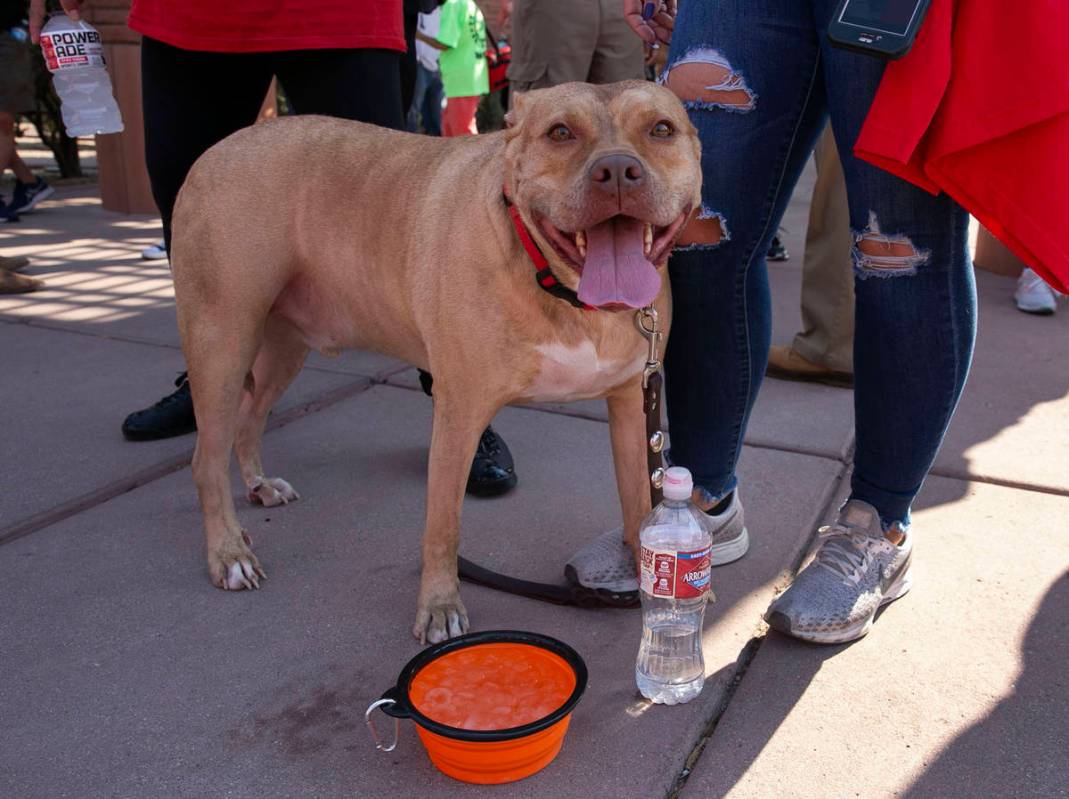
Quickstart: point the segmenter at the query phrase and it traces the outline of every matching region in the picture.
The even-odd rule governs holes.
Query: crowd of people
[[[701,139],[704,181],[701,211],[682,236],[668,269],[674,295],[674,319],[665,359],[672,464],[688,467],[695,479],[694,502],[713,520],[714,538],[736,540],[745,534],[736,465],[766,366],[776,375],[854,386],[856,441],[850,495],[810,563],[768,609],[767,623],[785,634],[823,643],[851,640],[867,633],[879,607],[908,591],[914,538],[909,511],[931,467],[966,381],[976,329],[976,294],[966,243],[967,215],[948,195],[929,192],[855,157],[852,151],[880,83],[885,62],[830,46],[819,21],[831,17],[832,0],[796,0],[769,4],[727,2],[661,1],[651,15],[640,0],[503,0],[491,34],[477,0],[386,0],[375,4],[280,3],[278,14],[241,15],[239,0],[223,15],[215,1],[134,0],[128,24],[142,35],[142,79],[147,167],[163,223],[164,241],[145,257],[166,257],[176,196],[190,167],[207,148],[254,120],[271,80],[276,76],[294,113],[325,114],[434,135],[474,135],[480,100],[490,92],[487,43],[508,36],[511,47],[510,92],[523,92],[570,81],[608,82],[644,78],[656,64],[661,82],[681,98]],[[805,252],[803,308],[804,329],[790,347],[770,351],[771,309],[767,259],[780,254],[774,235],[796,182],[815,148],[819,173]],[[588,544],[569,562],[568,577],[593,590],[635,584],[635,565],[618,529]],[[0,86],[0,165],[13,169],[17,179],[14,200],[0,207],[0,220],[30,210],[50,189],[22,165],[13,147],[14,114],[27,110],[24,89]],[[182,375],[174,393],[125,419],[121,429],[129,440],[151,440],[190,433],[197,427],[187,380]],[[515,465],[504,441],[488,426],[471,469],[469,493],[499,495],[517,484]],[[1051,312],[1055,304],[1020,300],[1043,291],[1023,275],[1017,303],[1028,312]],[[0,66],[6,84],[15,44],[3,33]],[[38,37],[45,0],[32,0],[30,34]],[[61,0],[66,13],[78,16],[81,0]],[[19,265],[3,260],[4,282]]]

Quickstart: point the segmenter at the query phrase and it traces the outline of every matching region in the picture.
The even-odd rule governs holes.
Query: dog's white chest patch
[[[600,359],[593,342],[587,340],[574,347],[569,347],[557,342],[541,345],[536,348],[542,357],[539,371],[526,393],[529,400],[565,402],[602,396],[640,371],[644,365],[644,357],[640,354],[637,358],[617,360]]]

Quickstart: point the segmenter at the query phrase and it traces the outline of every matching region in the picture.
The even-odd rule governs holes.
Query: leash
[[[664,435],[660,428],[663,379],[662,365],[659,354],[663,332],[659,326],[658,313],[652,304],[636,312],[635,318],[636,326],[648,342],[648,357],[643,372],[643,409],[645,416],[647,444],[647,468],[650,478],[650,490],[651,508],[656,507],[663,499],[662,489],[665,476],[662,453],[665,441]]]
[[[650,476],[650,490],[651,508],[662,502],[662,489],[665,473],[662,456],[665,439],[660,427],[663,379],[660,352],[663,335],[656,309],[652,304],[635,312],[635,325],[647,342],[648,349],[642,382],[647,448],[647,465]],[[529,581],[498,573],[482,567],[463,557],[458,557],[458,571],[460,579],[489,588],[554,604],[587,608],[599,607],[630,608],[640,605],[638,592],[612,592],[568,584],[552,584]],[[575,293],[558,282],[549,267],[547,260],[531,237],[516,208],[503,192],[503,199],[518,236],[535,267],[536,282],[546,292],[586,312],[596,309],[581,302]]]

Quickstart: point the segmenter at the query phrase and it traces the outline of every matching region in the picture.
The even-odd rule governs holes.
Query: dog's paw
[[[251,539],[244,533],[239,541],[220,548],[208,555],[208,567],[211,580],[216,587],[226,590],[259,589],[261,579],[266,579],[266,574],[250,547]]]
[[[249,487],[247,497],[252,504],[259,504],[265,507],[273,507],[286,504],[300,499],[300,495],[288,482],[281,478],[257,478]]]
[[[436,643],[462,635],[470,630],[467,611],[457,594],[453,598],[442,601],[420,604],[413,629],[414,636],[423,644]]]

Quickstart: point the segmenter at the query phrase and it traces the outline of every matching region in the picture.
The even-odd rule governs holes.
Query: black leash
[[[459,576],[464,581],[501,591],[553,604],[586,608],[608,607],[615,608],[632,608],[640,605],[638,591],[622,592],[612,592],[568,584],[552,584],[529,581],[494,572],[478,565],[462,557],[458,557]]]

